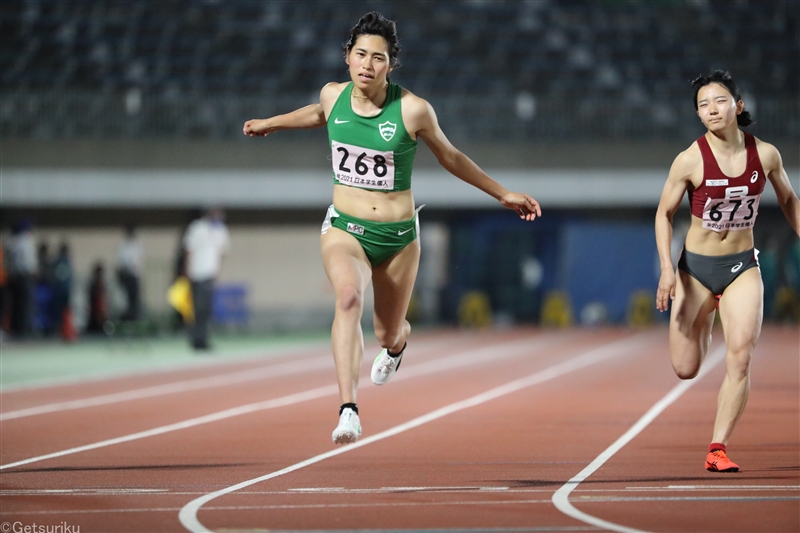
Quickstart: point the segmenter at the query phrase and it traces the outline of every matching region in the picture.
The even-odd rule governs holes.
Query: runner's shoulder
[[[406,127],[410,131],[417,132],[423,129],[429,129],[435,121],[435,116],[432,106],[424,99],[414,94],[406,89],[402,89],[401,95],[402,111],[403,117]]]
[[[331,98],[335,100],[347,86],[349,82],[329,82],[321,89],[320,94],[320,100]]]
[[[402,88],[401,93],[401,101],[404,109],[414,114],[419,114],[426,113],[430,105],[426,100],[416,95],[407,89]]]
[[[701,170],[703,165],[702,155],[696,140],[686,149],[677,155],[672,164],[670,171],[670,177],[679,180],[690,180],[693,173]]]
[[[778,167],[782,166],[782,158],[777,148],[773,145],[754,136],[759,157],[764,167],[764,170],[768,172]]]

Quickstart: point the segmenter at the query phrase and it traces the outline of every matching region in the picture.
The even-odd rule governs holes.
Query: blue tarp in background
[[[659,263],[652,224],[578,221],[572,221],[565,224],[561,232],[558,284],[568,291],[575,317],[579,320],[582,310],[589,304],[598,302],[605,306],[608,320],[613,323],[624,323],[631,295],[638,290],[650,291],[654,295],[657,288]]]

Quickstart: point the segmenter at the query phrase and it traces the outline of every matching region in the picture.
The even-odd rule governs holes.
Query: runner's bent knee
[[[670,351],[672,367],[676,375],[681,379],[691,379],[697,376],[709,347],[710,341],[710,335],[707,329],[703,329],[698,334],[694,328],[689,335],[677,328],[676,327],[671,333],[670,344]]]
[[[691,361],[673,361],[672,365],[675,373],[679,378],[685,380],[692,379],[698,375],[701,366],[699,362]]]

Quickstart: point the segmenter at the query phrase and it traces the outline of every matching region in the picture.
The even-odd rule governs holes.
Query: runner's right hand
[[[669,302],[675,298],[676,279],[674,271],[669,270],[662,271],[657,290],[656,305],[657,309],[662,312],[669,310]]]
[[[260,136],[266,136],[275,131],[275,129],[270,127],[267,119],[253,119],[245,122],[243,129],[243,133],[251,137]]]

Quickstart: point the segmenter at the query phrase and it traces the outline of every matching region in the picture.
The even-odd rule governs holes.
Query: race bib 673
[[[754,225],[758,210],[760,195],[742,196],[734,198],[717,199],[707,198],[703,212],[703,228],[719,232],[723,231],[751,229]]]

